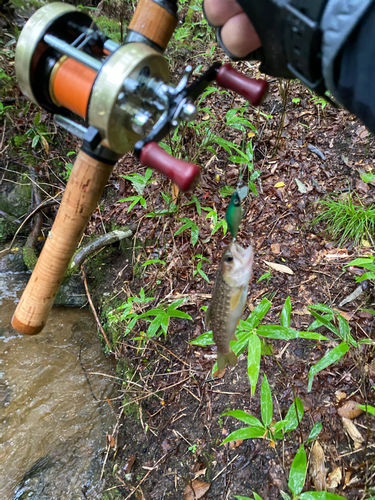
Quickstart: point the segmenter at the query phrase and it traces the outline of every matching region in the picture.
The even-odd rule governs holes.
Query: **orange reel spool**
[[[87,115],[87,111],[90,95],[97,73],[93,70],[70,58],[63,57],[56,65],[51,76],[50,85],[50,95],[55,104],[68,109],[85,119]]]

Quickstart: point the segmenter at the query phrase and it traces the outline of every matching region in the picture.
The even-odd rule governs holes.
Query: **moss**
[[[23,258],[26,265],[29,270],[33,270],[34,269],[38,259],[35,249],[31,247],[26,247],[26,245],[23,249]]]

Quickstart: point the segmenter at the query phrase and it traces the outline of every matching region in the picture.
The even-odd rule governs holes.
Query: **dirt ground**
[[[136,194],[132,184],[121,176],[136,172],[144,175],[145,170],[129,152],[116,164],[101,204],[94,213],[85,234],[89,237],[111,227],[137,223],[136,238],[141,248],[124,254],[118,245],[101,253],[100,278],[88,267],[88,282],[104,323],[110,310],[129,297],[138,295],[141,288],[156,300],[137,307],[136,312],[184,297],[183,311],[191,315],[194,321],[171,319],[167,335],[140,342],[133,333],[118,339],[115,348],[119,372],[118,397],[114,403],[119,413],[117,426],[108,438],[108,454],[104,457],[106,488],[103,499],[171,500],[201,498],[200,493],[188,492],[189,486],[200,481],[210,486],[204,499],[232,499],[234,494],[251,497],[254,490],[264,499],[278,499],[287,491],[290,465],[301,443],[306,440],[313,425],[320,421],[324,427],[318,438],[324,450],[327,474],[340,467],[342,478],[332,491],[349,499],[371,498],[370,489],[375,483],[375,420],[363,413],[354,421],[364,440],[358,450],[344,429],[338,409],[347,399],[375,405],[373,364],[374,350],[370,344],[351,351],[338,363],[322,371],[315,377],[311,393],[306,392],[308,371],[336,342],[321,343],[309,340],[267,341],[272,346],[261,359],[260,381],[266,373],[272,391],[275,418],[282,419],[296,396],[302,399],[305,414],[297,430],[287,435],[273,447],[264,439],[253,439],[222,445],[223,438],[244,425],[222,413],[239,408],[260,418],[260,382],[251,398],[246,356],[242,355],[237,366],[227,369],[223,378],[212,378],[211,371],[216,357],[215,346],[198,347],[189,343],[205,331],[201,306],[208,305],[220,256],[231,239],[220,230],[211,237],[210,221],[198,213],[190,194],[178,194],[178,212],[160,217],[145,217],[150,211],[166,207],[161,192],[172,194],[170,182],[156,173],[144,193],[147,209],[138,204],[128,213],[129,201],[117,201]],[[375,187],[360,180],[360,172],[374,169],[375,141],[359,120],[344,110],[314,103],[312,94],[296,81],[289,83],[283,126],[279,129],[284,111],[278,79],[262,75],[270,84],[269,94],[259,111],[249,107],[244,116],[257,128],[253,139],[254,169],[261,173],[255,182],[259,195],[246,198],[238,241],[245,246],[253,244],[255,251],[254,275],[250,287],[243,319],[266,297],[273,304],[264,322],[277,325],[284,300],[290,295],[292,306],[291,327],[304,331],[314,321],[305,306],[322,303],[338,309],[348,319],[354,339],[374,338],[375,316],[360,309],[374,306],[374,290],[372,282],[359,298],[343,306],[338,304],[356,289],[355,275],[342,266],[363,253],[375,255],[372,246],[336,245],[321,225],[312,227],[311,222],[318,212],[317,202],[328,193],[356,192],[366,206],[374,203]],[[199,147],[204,137],[191,127],[182,127],[178,144],[183,157],[194,158],[202,167],[201,181],[193,193],[202,205],[216,209],[219,218],[223,218],[230,198],[219,195],[219,189],[238,184],[239,166],[232,164],[223,148],[215,145],[216,154]],[[208,122],[215,133],[240,145],[243,133],[224,126],[226,111],[246,105],[245,100],[230,93],[220,94],[213,92],[199,106],[210,109],[214,119],[205,110],[198,115],[197,123]],[[178,80],[187,64],[209,66],[207,46],[197,42],[169,50],[174,82]],[[50,146],[49,157],[43,152],[35,152],[42,177],[52,179],[47,163],[80,146],[69,136]],[[2,144],[27,125],[21,121],[32,120],[38,109],[31,105],[26,116],[2,126]],[[193,220],[199,226],[199,239],[194,248],[190,241],[190,230],[175,236],[183,217]],[[265,261],[289,266],[293,275],[272,270],[269,280],[256,281],[269,269]],[[211,282],[193,274],[196,253],[207,258],[202,267]],[[259,76],[257,63],[235,63],[236,68],[249,76]],[[140,267],[146,259],[164,259],[166,267]],[[313,490],[312,475],[308,472],[304,491]],[[19,98],[19,90],[15,85],[9,93],[9,98]],[[217,48],[213,58],[228,61]],[[50,116],[43,114],[44,123],[52,127]],[[64,183],[54,178],[56,192]],[[147,325],[138,322],[137,332]],[[13,151],[9,147],[2,161]],[[322,327],[321,332],[329,337],[329,332]],[[126,325],[116,326],[120,332]],[[111,330],[104,324],[111,339]]]

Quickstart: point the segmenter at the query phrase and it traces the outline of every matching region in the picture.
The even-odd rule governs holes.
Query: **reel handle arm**
[[[268,88],[268,84],[265,80],[250,78],[237,71],[228,63],[221,66],[217,71],[216,80],[219,85],[224,88],[235,91],[247,99],[254,106],[259,106],[267,94]]]
[[[195,164],[180,160],[170,155],[155,142],[149,142],[143,146],[139,156],[141,163],[146,166],[156,170],[168,177],[172,182],[178,186],[181,191],[186,191],[195,187],[199,179],[200,173],[200,168]]]

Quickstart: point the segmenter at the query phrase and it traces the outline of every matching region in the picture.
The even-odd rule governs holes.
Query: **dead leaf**
[[[225,374],[225,369],[226,371],[225,367],[222,371],[216,370],[213,375],[214,378],[223,378]]]
[[[126,463],[123,468],[125,474],[129,474],[131,471],[131,469],[135,461],[136,457],[135,455],[130,455]]]
[[[115,448],[116,444],[115,446],[115,441],[113,436],[108,434],[107,435],[107,442],[110,447]]]
[[[315,441],[314,445],[311,451],[310,458],[310,467],[309,469],[312,480],[316,490],[319,491],[326,491],[326,478],[325,457],[324,452],[319,442]]]
[[[295,178],[295,181],[297,185],[298,189],[299,192],[303,194],[307,193],[307,189],[306,185],[299,180],[300,179]]]
[[[350,436],[354,443],[354,449],[356,450],[360,448],[361,448],[362,444],[364,441],[364,439],[353,422],[350,420],[344,417],[342,417],[343,426],[345,431]]]
[[[341,467],[337,467],[328,475],[327,482],[327,487],[331,490],[336,488],[340,485],[342,478],[342,476]]]
[[[271,251],[275,254],[279,254],[280,252],[280,244],[276,243],[275,244],[271,244]]]
[[[363,191],[361,192],[367,193],[369,189],[369,188],[368,184],[359,179],[357,179],[356,182],[356,190]]]
[[[371,248],[371,244],[368,240],[362,239],[362,242],[361,243],[363,247],[367,248]]]
[[[351,420],[363,413],[363,409],[362,411],[357,405],[357,402],[353,400],[347,400],[338,410],[338,412],[341,417],[344,417]]]
[[[161,447],[164,454],[165,454],[172,450],[173,446],[168,438],[165,438],[161,444]]]
[[[270,262],[263,260],[263,262],[273,269],[279,272],[288,274],[292,275],[295,273],[289,267],[284,265],[271,262]]]
[[[253,132],[249,132],[248,135],[249,138],[251,138],[255,136],[256,134]]]
[[[194,478],[194,479],[198,478],[198,477],[203,475],[204,476],[206,474],[207,468],[203,468],[205,469],[202,469],[196,472]]]
[[[237,440],[229,442],[229,449],[234,449],[241,445],[243,442],[243,440],[241,439],[239,440]]]
[[[311,144],[308,144],[308,149],[313,153],[318,156],[318,157],[324,161],[326,160],[326,158],[324,154],[323,154],[319,148]]]
[[[356,133],[360,139],[366,139],[369,133],[368,132],[365,126],[360,126],[356,131]]]
[[[179,189],[177,185],[173,183],[172,186],[172,203],[176,205],[177,205],[177,201],[179,193]]]
[[[185,487],[184,494],[185,500],[197,500],[203,497],[210,487],[210,484],[197,479],[195,479]]]
[[[206,121],[210,119],[210,116],[207,112],[202,118],[203,121]]]
[[[276,183],[274,186],[276,188],[280,188],[285,186],[285,183],[281,181],[281,182]]]
[[[341,391],[337,391],[335,395],[336,395],[336,401],[339,402],[345,399],[346,399],[347,396],[345,392]]]

